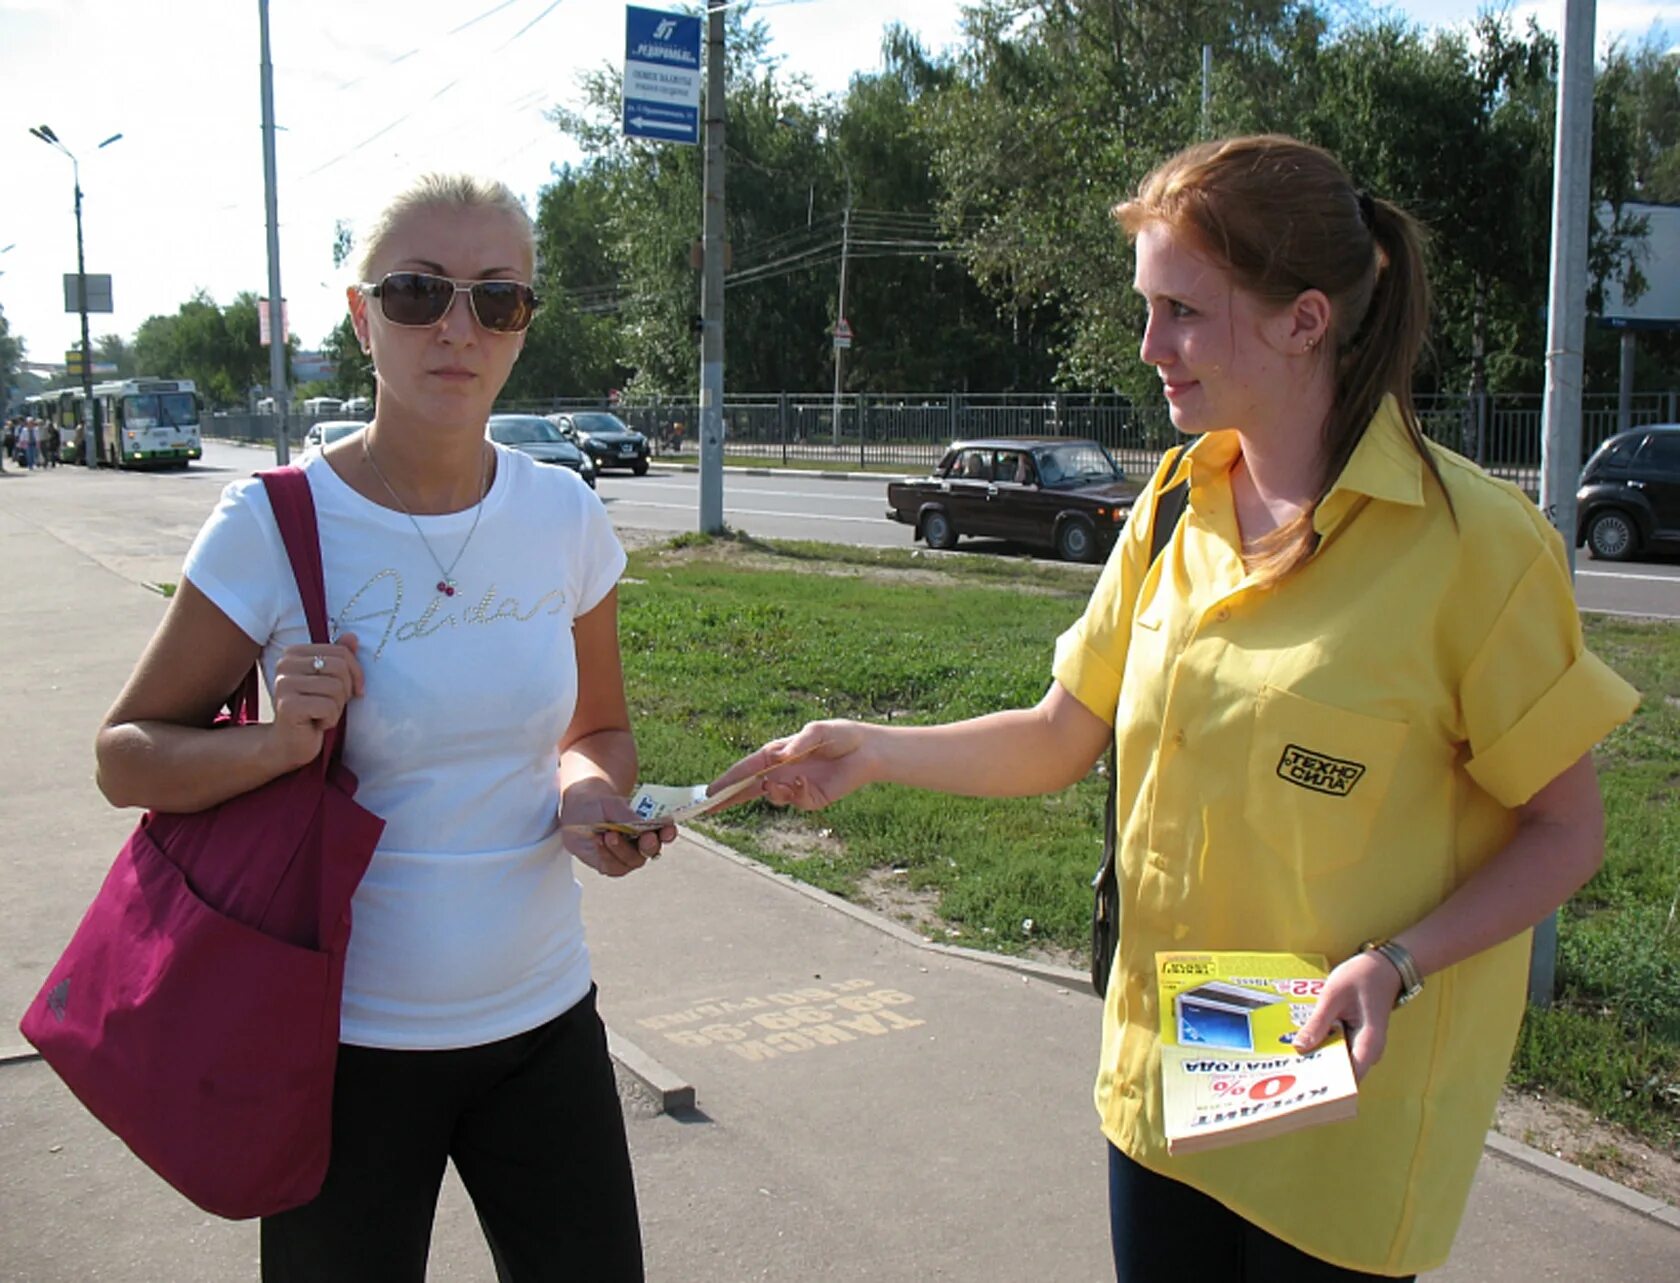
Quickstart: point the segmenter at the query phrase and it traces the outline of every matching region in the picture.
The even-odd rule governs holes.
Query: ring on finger
[[[311,665],[311,669],[313,673],[318,674],[322,673],[326,670],[327,664],[324,656],[317,654],[312,658]]]

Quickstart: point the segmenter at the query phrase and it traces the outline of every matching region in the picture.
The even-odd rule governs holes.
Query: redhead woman
[[[1523,1011],[1529,930],[1592,876],[1602,858],[1602,807],[1589,750],[1634,710],[1636,693],[1584,647],[1561,542],[1525,495],[1423,439],[1409,392],[1430,309],[1419,227],[1395,204],[1360,192],[1328,153],[1285,137],[1244,137],[1194,147],[1164,162],[1114,214],[1136,246],[1135,285],[1149,312],[1140,358],[1159,373],[1173,422],[1190,446],[1155,475],[1152,493],[1184,481],[1189,502],[1157,562],[1150,562],[1153,502],[1139,501],[1082,617],[1058,640],[1049,691],[1036,706],[933,727],[816,722],[740,762],[721,783],[794,754],[812,754],[765,777],[770,802],[816,808],[878,780],[967,795],[1031,794],[1066,788],[1117,738],[1122,933],[1105,1003],[1095,1102],[1109,1151],[1111,1232],[1119,1280],[1337,1280],[1412,1276],[1447,1259]],[[1361,1084],[1358,1119],[1210,1152],[1169,1156],[1162,1129],[1153,954],[1172,949],[1321,952],[1336,964],[1302,1043],[1312,1047],[1341,1021]],[[1358,765],[1349,788],[1320,792],[1282,770],[1292,748]]]
[[[355,898],[343,998],[330,1171],[316,1200],[261,1224],[264,1280],[421,1283],[441,1176],[452,1159],[473,1202],[502,1280],[641,1280],[641,1240],[625,1133],[585,946],[574,860],[614,878],[638,869],[675,831],[621,837],[593,826],[631,817],[624,800],[638,768],[617,650],[616,583],[626,560],[599,500],[569,469],[543,467],[486,440],[486,418],[520,351],[535,308],[533,226],[508,188],[467,178],[429,176],[394,201],[371,228],[348,310],[378,377],[377,413],[364,430],[302,460],[317,511],[333,644],[312,646],[265,489],[256,480],[232,483],[189,552],[178,594],[98,736],[99,783],[112,803],[177,811],[203,809],[313,760],[327,729],[353,704],[344,759],[360,781],[356,800],[386,821],[382,840]],[[218,704],[259,657],[274,702],[271,722],[210,732]]]

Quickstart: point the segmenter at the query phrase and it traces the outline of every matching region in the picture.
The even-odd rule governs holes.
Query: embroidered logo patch
[[[1280,778],[1305,789],[1336,796],[1347,796],[1367,771],[1365,764],[1332,757],[1306,749],[1292,743],[1285,747],[1275,772]]]

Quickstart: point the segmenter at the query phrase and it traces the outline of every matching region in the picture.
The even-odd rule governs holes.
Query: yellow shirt
[[[1157,565],[1148,565],[1150,501],[1140,501],[1079,622],[1058,641],[1054,677],[1087,708],[1117,726],[1122,908],[1120,946],[1107,998],[1095,1099],[1105,1135],[1136,1162],[1202,1190],[1270,1233],[1344,1268],[1405,1275],[1441,1265],[1457,1230],[1524,1006],[1529,933],[1431,977],[1419,998],[1393,1013],[1385,1055],[1360,1086],[1358,1119],[1211,1152],[1171,1158],[1163,1142],[1153,956],[1159,950],[1285,950],[1345,959],[1366,939],[1395,934],[1429,914],[1512,836],[1517,808],[1634,711],[1638,694],[1584,647],[1561,540],[1522,493],[1445,450],[1434,450],[1457,520],[1409,443],[1393,399],[1385,401],[1314,520],[1322,542],[1309,562],[1270,589],[1254,588],[1243,568],[1229,472],[1241,448],[1235,432],[1209,434],[1156,487],[1189,475],[1189,507]],[[1324,756],[1358,766],[1302,777],[1302,764]]]

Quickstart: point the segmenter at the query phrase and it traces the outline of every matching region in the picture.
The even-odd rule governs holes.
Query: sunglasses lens
[[[488,330],[499,332],[518,332],[528,327],[534,315],[536,297],[529,286],[514,281],[482,281],[472,285],[471,294],[474,311],[479,323]]]
[[[426,326],[434,323],[445,314],[454,296],[454,284],[446,278],[423,273],[400,272],[387,275],[380,284],[379,296],[385,318],[398,325],[413,326]]]

